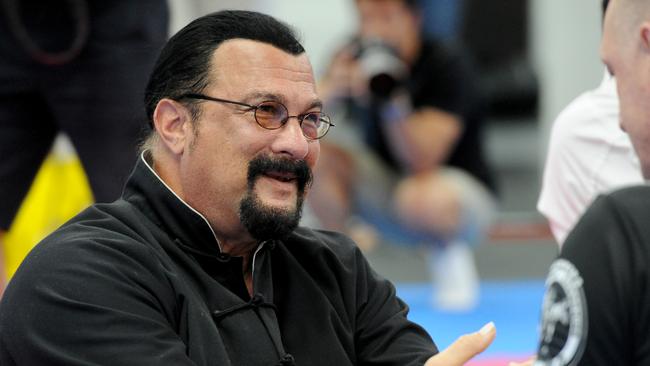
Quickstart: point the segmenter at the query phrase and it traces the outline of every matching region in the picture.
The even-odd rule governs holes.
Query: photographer
[[[345,230],[362,246],[364,238],[360,238],[358,221],[349,219],[355,210],[376,215],[379,211],[405,233],[401,237],[410,242],[425,242],[428,249],[433,279],[439,289],[434,300],[439,307],[450,309],[468,309],[476,303],[478,292],[478,279],[470,247],[481,241],[494,210],[493,187],[491,177],[482,150],[482,116],[480,100],[475,92],[467,59],[438,43],[424,38],[421,33],[421,13],[414,0],[356,0],[360,27],[355,39],[337,52],[320,85],[320,93],[332,108],[343,107],[350,123],[339,123],[346,134],[332,137],[322,147],[324,153],[316,173],[318,177],[312,191],[310,206],[323,226],[330,229]],[[363,224],[365,241],[373,242],[373,231]],[[359,137],[357,144],[346,144],[356,129]],[[385,232],[387,224],[379,228]]]

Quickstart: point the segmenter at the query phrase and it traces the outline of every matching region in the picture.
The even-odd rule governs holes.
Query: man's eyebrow
[[[323,105],[323,103],[320,99],[316,99],[312,101],[310,105],[307,109],[311,109],[315,108],[322,109]]]
[[[281,103],[285,105],[289,104],[288,100],[284,96],[272,93],[264,92],[254,92],[244,96],[244,103],[254,104],[255,102],[268,101],[275,101]],[[313,99],[310,103],[305,110],[308,110],[316,108],[322,109],[323,105],[322,100],[318,99]]]
[[[252,102],[253,101],[259,102],[260,101],[275,101],[280,102],[284,104],[287,101],[283,97],[276,94],[264,92],[251,92],[253,93],[246,94],[244,97],[244,101],[248,103]]]

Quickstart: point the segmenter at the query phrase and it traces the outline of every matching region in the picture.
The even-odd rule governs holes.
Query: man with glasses
[[[465,337],[441,354],[423,329],[406,318],[408,307],[396,296],[394,287],[375,273],[353,243],[342,235],[298,227],[302,205],[319,153],[319,141],[333,124],[322,112],[309,59],[289,28],[271,17],[252,12],[224,11],[197,19],[169,40],[156,64],[145,93],[146,110],[152,130],[120,200],[87,209],[38,245],[19,268],[0,303],[0,365],[343,365],[366,364],[401,365],[460,365],[487,346],[496,335],[493,324]]]

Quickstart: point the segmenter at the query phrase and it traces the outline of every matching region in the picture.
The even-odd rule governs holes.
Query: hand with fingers
[[[530,359],[523,362],[511,362],[507,365],[510,366],[533,366],[534,363],[536,359],[535,357],[531,358]]]
[[[496,327],[492,321],[484,326],[477,332],[463,335],[447,348],[441,352],[431,357],[425,364],[425,366],[461,366],[486,349],[493,341],[496,335]]]

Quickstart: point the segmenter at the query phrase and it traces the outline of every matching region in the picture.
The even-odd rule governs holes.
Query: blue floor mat
[[[430,284],[410,284],[402,283],[396,285],[398,294],[411,308],[409,318],[424,327],[434,340],[440,349],[444,349],[462,334],[476,331],[489,321],[494,321],[497,328],[497,336],[494,342],[481,357],[519,357],[523,355],[531,355],[535,352],[539,333],[539,323],[542,300],[544,292],[544,282],[540,280],[528,281],[484,281],[481,285],[481,297],[479,305],[472,311],[459,313],[445,312],[435,309],[431,304],[432,291]]]

